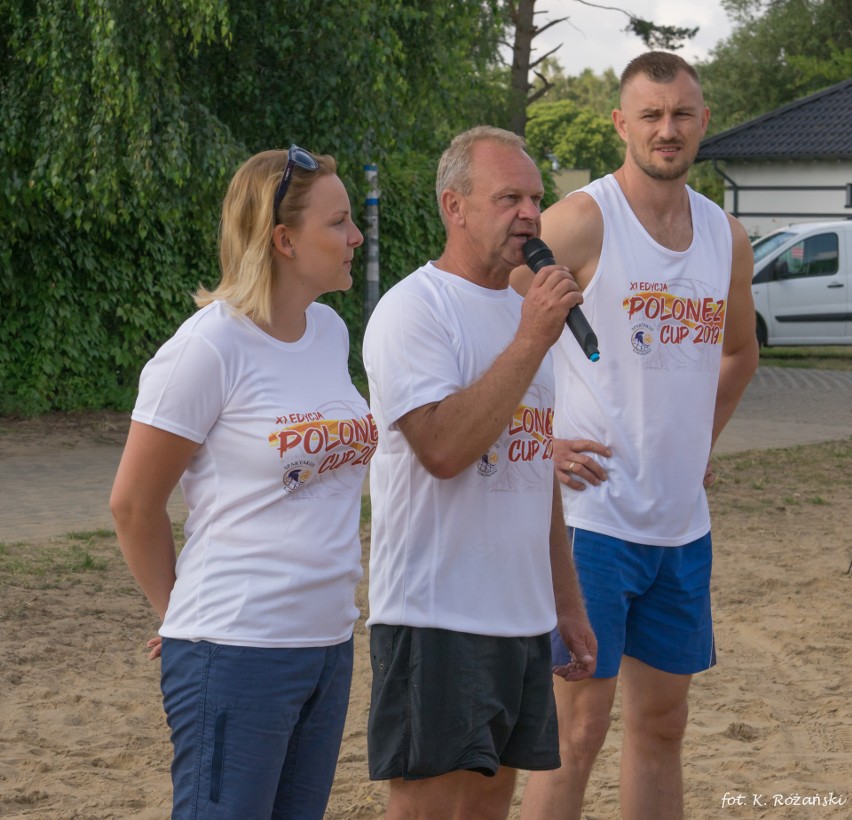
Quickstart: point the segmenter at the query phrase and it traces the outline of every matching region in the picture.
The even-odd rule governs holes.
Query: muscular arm
[[[600,209],[591,197],[582,192],[558,201],[543,213],[541,235],[543,241],[551,248],[558,263],[566,265],[582,290],[588,285],[598,266],[603,238],[603,225]],[[586,439],[578,440],[555,439],[554,444],[554,464],[558,479],[572,489],[582,492],[588,483],[595,485],[606,479],[606,472],[599,462],[585,453],[592,453],[605,457],[611,456],[611,451],[604,444]],[[528,267],[522,266],[512,272],[510,281],[515,290],[524,295],[534,281],[534,275]]]
[[[480,458],[499,437],[517,408],[548,350],[559,336],[568,310],[580,300],[576,285],[561,267],[550,267],[541,272],[524,301],[520,325],[514,338],[486,372],[471,385],[438,401],[412,410],[398,420],[397,424],[425,468],[437,478],[452,478]]]
[[[752,248],[745,229],[738,221],[729,215],[733,236],[733,255],[730,287],[728,298],[721,365],[714,416],[712,439],[714,444],[732,415],[758,365],[759,351],[755,331],[755,311],[751,288],[754,262]]]
[[[176,554],[170,519],[166,507],[170,495],[199,445],[187,439],[145,424],[131,422],[127,441],[112,489],[110,503],[120,547],[131,571],[159,617],[164,618],[175,579]]]
[[[551,249],[558,264],[565,265],[581,289],[585,289],[592,277],[598,264],[603,236],[603,224],[600,210],[592,198],[584,193],[577,193],[559,201],[548,208],[541,216],[541,238]],[[512,272],[510,281],[516,291],[524,296],[534,280],[534,275],[528,267],[522,265]]]

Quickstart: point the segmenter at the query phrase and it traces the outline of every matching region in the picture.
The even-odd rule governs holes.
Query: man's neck
[[[675,180],[663,180],[653,179],[640,170],[625,165],[613,174],[632,211],[649,234],[660,244],[674,251],[686,250],[691,246],[693,236],[692,217],[686,183],[686,175]]]
[[[481,259],[475,259],[469,254],[460,253],[455,249],[447,246],[440,257],[434,261],[434,265],[441,270],[467,280],[481,287],[496,290],[502,290],[508,288],[511,270],[508,266],[502,265],[498,268],[486,266]]]

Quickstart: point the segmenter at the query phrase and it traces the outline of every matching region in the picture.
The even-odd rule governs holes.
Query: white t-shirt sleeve
[[[415,291],[398,291],[378,305],[371,318],[364,340],[364,363],[372,388],[381,391],[379,397],[386,423],[390,426],[411,410],[439,401],[463,388],[457,340],[445,317],[435,316],[435,306],[425,300]]]
[[[226,400],[226,387],[225,366],[220,354],[207,339],[191,332],[177,335],[164,344],[142,371],[138,398],[132,415],[132,419],[178,435],[200,444],[204,443],[210,430],[219,418]]]

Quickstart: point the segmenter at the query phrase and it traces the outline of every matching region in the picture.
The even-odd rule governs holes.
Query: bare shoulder
[[[730,214],[726,212],[732,233],[732,268],[731,272],[732,284],[739,282],[746,284],[750,287],[754,264],[754,257],[751,242],[747,230],[741,222]]]
[[[542,238],[553,250],[555,259],[569,268],[580,286],[584,287],[590,279],[599,259],[603,238],[603,218],[599,207],[591,196],[583,192],[577,192],[559,201],[545,211],[542,216]]]
[[[549,230],[578,233],[602,223],[602,218],[599,206],[589,194],[582,191],[577,191],[556,202],[545,210],[542,215],[542,233]]]
[[[725,212],[729,222],[735,247],[739,244],[746,243],[750,246],[750,240],[746,228],[738,219],[728,212]]]
[[[603,234],[603,221],[599,207],[592,197],[583,192],[576,192],[558,201],[544,211],[541,218],[541,238],[550,248],[557,263],[568,267],[577,283],[583,288],[590,278],[599,258]],[[525,296],[534,276],[528,267],[520,266],[513,271],[510,277],[511,286],[521,294]]]

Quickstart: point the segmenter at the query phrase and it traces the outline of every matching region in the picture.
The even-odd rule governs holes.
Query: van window
[[[791,232],[779,231],[756,240],[752,243],[755,262],[758,262],[784,243],[794,235]]]
[[[838,272],[838,237],[836,233],[826,233],[806,238],[779,255],[775,265],[776,272],[783,277],[798,277],[828,275]]]

